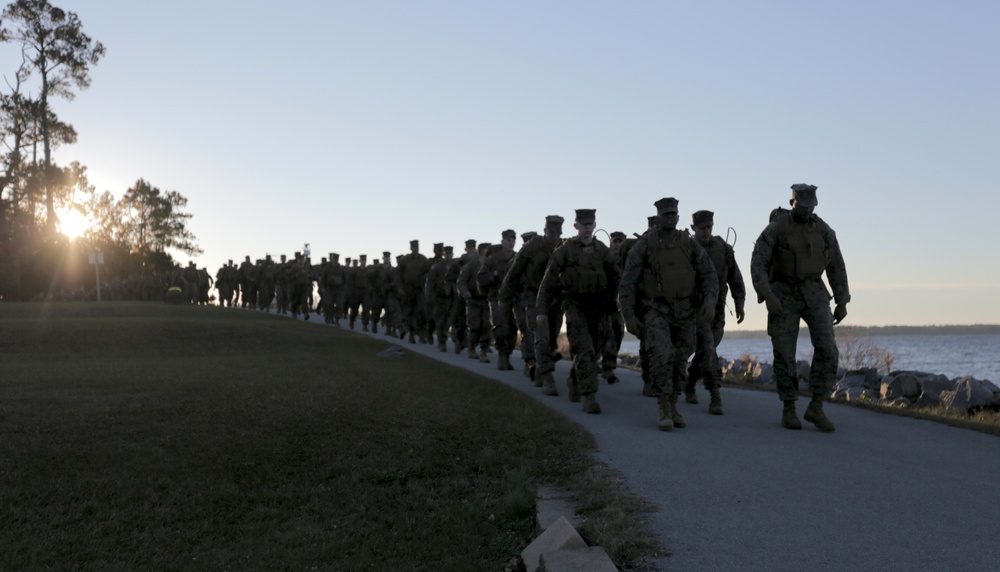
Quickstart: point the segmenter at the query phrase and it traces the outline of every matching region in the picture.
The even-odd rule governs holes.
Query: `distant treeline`
[[[1000,325],[987,325],[945,325],[923,326],[837,326],[836,331],[837,335],[868,336],[958,335],[1000,335]],[[765,330],[746,330],[744,331],[726,331],[725,338],[740,339],[763,338],[768,337]],[[808,337],[808,331],[805,327],[800,332],[800,337]]]

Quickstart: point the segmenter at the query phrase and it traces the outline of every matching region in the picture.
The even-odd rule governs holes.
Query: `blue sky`
[[[79,142],[56,152],[59,162],[82,161],[98,189],[120,196],[138,177],[189,198],[190,226],[206,252],[195,261],[213,271],[228,259],[290,253],[309,242],[315,259],[331,250],[347,256],[405,252],[415,237],[428,253],[434,241],[460,246],[466,238],[495,242],[503,229],[540,230],[547,213],[572,218],[574,208],[596,208],[599,228],[637,232],[661,196],[678,197],[683,224],[696,209],[715,210],[717,234],[734,228],[738,261],[748,281],[751,247],[773,207],[787,204],[793,182],[818,185],[818,213],[839,233],[854,297],[846,323],[861,325],[1000,323],[1000,280],[993,227],[1000,203],[995,167],[1000,150],[997,2],[356,2],[137,2],[80,0],[54,3],[81,16],[86,33],[107,45],[107,56],[92,72],[92,87],[54,109],[80,132]],[[766,313],[752,295],[744,328],[763,329]],[[6,46],[2,68],[9,77],[13,46]]]

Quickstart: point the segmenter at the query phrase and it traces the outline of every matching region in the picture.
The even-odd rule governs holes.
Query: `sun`
[[[89,218],[78,210],[72,208],[65,211],[59,218],[60,224],[60,232],[70,239],[74,239],[80,236],[90,228],[91,222]]]

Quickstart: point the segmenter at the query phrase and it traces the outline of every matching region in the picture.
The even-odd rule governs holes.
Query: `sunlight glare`
[[[74,239],[80,236],[90,228],[91,222],[87,216],[75,209],[69,209],[63,213],[60,219],[60,231],[70,239]]]

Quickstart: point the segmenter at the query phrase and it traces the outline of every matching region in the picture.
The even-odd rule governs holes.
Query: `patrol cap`
[[[383,251],[382,255],[384,256],[382,257],[391,257],[391,252],[387,251]]]
[[[662,215],[670,213],[678,213],[678,200],[671,197],[659,199],[654,204],[657,210],[657,215]]]
[[[345,260],[348,264],[351,262],[352,258],[350,257],[346,257]]]
[[[334,260],[339,259],[339,254],[337,253],[332,252],[330,253],[329,254],[329,258],[330,260]]]
[[[229,265],[233,265],[234,263],[233,259],[229,259],[228,262]]]
[[[367,257],[365,254],[361,254],[363,255],[359,255],[359,259],[362,261],[366,261]]]
[[[453,254],[453,250],[454,252],[453,246],[449,245],[443,247],[443,253],[446,254]]]
[[[516,239],[517,236],[514,230],[510,229],[509,229],[502,231],[502,239]]]
[[[415,239],[410,241],[410,246],[418,246],[419,244],[419,240]]]
[[[491,245],[490,243],[483,242],[478,245],[477,249],[479,253],[480,254],[484,254],[488,250]]]
[[[465,241],[465,244],[466,248],[476,248],[476,244],[477,244],[476,240],[473,239],[469,239]]]
[[[523,242],[527,242],[538,235],[539,234],[535,231],[529,231],[522,233],[521,236]]]
[[[564,218],[558,215],[547,215],[546,218],[546,228],[560,233],[562,232],[562,225],[564,221]]]
[[[302,253],[298,251],[296,251],[293,253],[293,257],[297,259],[302,257]]]
[[[659,222],[658,219],[658,215],[647,216],[647,223],[648,227],[652,227],[656,226]]]
[[[575,218],[576,222],[587,223],[596,221],[596,209],[577,209],[575,212]]]
[[[444,243],[434,243],[433,246],[433,250],[435,253],[442,252],[444,247]]]
[[[795,184],[791,186],[792,192],[792,198],[797,201],[799,205],[807,207],[814,207],[818,205],[816,194],[817,187],[815,185],[803,184]]]
[[[613,241],[620,241],[625,240],[626,236],[624,232],[619,231],[615,231],[610,233],[610,239]]]
[[[707,226],[714,226],[714,213],[711,211],[705,210],[701,210],[693,213],[692,218],[693,225],[697,228],[701,228]]]

